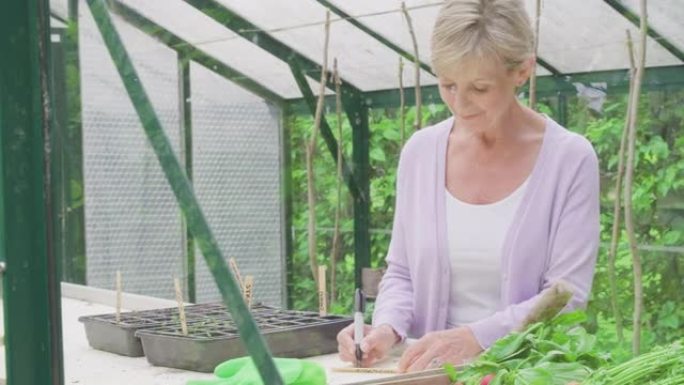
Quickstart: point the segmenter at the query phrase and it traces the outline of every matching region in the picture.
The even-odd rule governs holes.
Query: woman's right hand
[[[364,325],[364,337],[360,345],[363,354],[363,358],[361,362],[361,367],[369,367],[378,361],[384,358],[390,350],[400,339],[400,338],[389,324],[384,324],[374,328],[369,325]],[[342,361],[356,363],[355,351],[356,351],[354,340],[354,324],[352,323],[337,334],[339,356]]]

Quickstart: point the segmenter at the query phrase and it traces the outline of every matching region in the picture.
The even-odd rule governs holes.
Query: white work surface
[[[133,358],[96,350],[89,346],[83,324],[77,320],[81,316],[108,313],[114,313],[115,307],[94,302],[112,303],[114,295],[110,291],[95,289],[99,294],[94,296],[89,294],[92,290],[74,285],[63,286],[62,310],[65,384],[95,385],[184,385],[189,379],[209,379],[216,378],[210,373],[203,373],[153,366],[147,362],[145,357]],[[391,374],[346,373],[332,372],[330,368],[350,366],[338,359],[336,354],[307,358],[324,366],[328,373],[328,385],[341,385],[394,376]],[[174,306],[174,302],[126,294],[123,300],[123,307],[136,310]],[[396,367],[398,358],[393,357],[377,367]],[[4,365],[1,365],[0,378],[5,378]],[[81,299],[68,298],[69,293]],[[2,359],[4,362],[4,349],[2,349]]]

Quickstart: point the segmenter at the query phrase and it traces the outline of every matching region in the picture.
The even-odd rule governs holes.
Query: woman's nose
[[[468,96],[465,92],[459,91],[457,91],[453,93],[453,98],[455,105],[461,108],[461,109],[466,108],[468,107],[471,102]]]

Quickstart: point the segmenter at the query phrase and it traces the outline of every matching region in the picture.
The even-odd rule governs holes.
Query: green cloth
[[[187,385],[264,385],[260,377],[258,370],[249,356],[229,360],[220,364],[215,368],[214,373],[218,378],[210,380],[194,380],[188,381]],[[327,381],[325,371],[321,366],[315,363],[303,360],[287,358],[274,358],[275,364],[283,380],[285,385],[326,385]]]

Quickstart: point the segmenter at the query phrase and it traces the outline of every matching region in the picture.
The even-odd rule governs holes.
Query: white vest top
[[[446,211],[448,242],[451,265],[451,287],[447,323],[450,328],[476,321],[491,315],[500,309],[501,299],[500,291],[502,247],[511,222],[524,194],[527,184],[527,180],[505,199],[490,204],[476,205],[461,201],[446,191]]]

